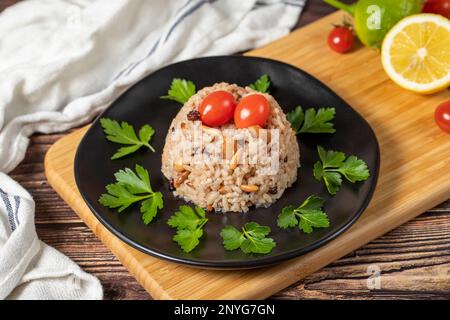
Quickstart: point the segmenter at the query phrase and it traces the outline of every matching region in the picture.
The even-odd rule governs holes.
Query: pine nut
[[[180,172],[180,173],[185,171],[185,168],[183,166],[181,161],[177,160],[178,161],[174,163],[173,167],[176,172]]]
[[[238,150],[233,156],[230,162],[230,170],[235,170],[238,165],[239,160],[240,156],[240,152]]]
[[[190,173],[189,171],[183,171],[174,181],[174,187],[177,188],[187,179]]]
[[[255,185],[241,185],[240,187],[242,191],[249,193],[253,192],[257,192],[259,189],[259,187]]]

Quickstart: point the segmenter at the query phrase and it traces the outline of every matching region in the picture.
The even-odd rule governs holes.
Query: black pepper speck
[[[273,195],[277,194],[278,192],[278,190],[276,186],[275,187],[271,187],[269,190],[269,193]]]
[[[197,110],[194,110],[190,111],[187,115],[187,119],[190,121],[196,121],[200,120],[201,116],[199,112]]]

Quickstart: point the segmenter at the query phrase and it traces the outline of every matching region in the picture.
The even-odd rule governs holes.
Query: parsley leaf
[[[255,253],[266,254],[271,252],[276,245],[276,242],[271,238],[266,237],[270,232],[270,227],[262,226],[255,222],[250,222],[245,224],[241,231],[232,226],[227,226],[222,230],[220,234],[223,240],[224,249],[231,251],[240,248],[245,253]]]
[[[342,165],[342,164],[345,160],[346,157],[344,153],[342,152],[335,151],[331,150],[326,151],[323,147],[319,146],[317,147],[319,157],[322,163],[324,168],[334,167],[338,167]]]
[[[145,224],[149,224],[157,214],[159,210],[163,208],[163,198],[161,192],[153,192],[150,182],[148,171],[137,164],[135,168],[136,173],[130,169],[126,168],[115,173],[116,183],[107,185],[106,187],[107,193],[100,196],[99,203],[106,207],[119,210],[117,212],[122,212],[134,203],[141,201],[140,211],[142,214],[142,218]]]
[[[226,250],[235,250],[239,248],[245,239],[244,235],[239,230],[232,226],[226,226],[221,232],[220,234],[223,239],[223,243]]]
[[[329,220],[325,212],[320,211],[316,211],[312,212],[313,211],[309,212],[305,212],[301,214],[300,222],[299,226],[303,231],[304,232],[308,234],[312,232],[313,231],[313,227],[316,228],[325,228],[329,227]]]
[[[179,244],[183,251],[188,252],[192,251],[199,243],[199,239],[203,236],[203,229],[204,225],[209,221],[205,216],[205,211],[201,208],[196,205],[195,210],[191,207],[186,205],[182,205],[176,213],[168,220],[167,224],[173,228],[177,229],[176,235],[172,239]]]
[[[287,120],[290,122],[293,129],[296,133],[297,134],[299,133],[305,118],[305,115],[302,107],[298,106],[293,110],[286,114]]]
[[[353,183],[367,180],[370,175],[369,169],[364,161],[352,155],[346,159],[345,153],[330,150],[328,151],[318,145],[318,152],[320,160],[314,164],[314,168],[313,173],[315,178],[319,181],[323,180],[324,181],[328,191],[331,195],[335,195],[339,190],[342,183],[342,175],[350,182]]]
[[[141,204],[140,210],[143,215],[142,217],[145,224],[149,224],[157,214],[158,210],[163,208],[163,200],[161,192],[157,192],[153,194],[153,197],[143,201]]]
[[[334,172],[324,171],[324,169],[321,163],[317,162],[316,164],[315,162],[313,173],[316,180],[320,181],[323,179],[327,188],[328,192],[332,195],[335,195],[339,190],[342,183],[342,179],[340,174],[336,172]]]
[[[287,118],[296,134],[305,133],[333,133],[337,131],[334,128],[334,124],[330,121],[334,119],[335,115],[335,108],[321,108],[317,110],[313,108],[307,109],[305,112],[302,107],[299,106],[287,114]]]
[[[367,166],[363,160],[359,159],[355,156],[351,156],[346,159],[344,163],[340,166],[339,171],[342,175],[344,175],[347,180],[353,183],[366,180],[370,176]]]
[[[199,207],[195,207],[195,211],[191,207],[186,205],[179,206],[179,211],[175,212],[175,214],[168,220],[167,224],[173,228],[193,230],[205,220],[205,211]]]
[[[314,228],[325,228],[329,227],[329,220],[326,213],[322,211],[324,200],[318,197],[314,196],[309,196],[297,209],[292,206],[285,207],[279,215],[277,221],[278,226],[285,229],[292,227],[298,226],[302,231],[308,234],[312,232]]]
[[[120,144],[129,145],[129,146],[120,148],[111,158],[113,160],[117,159],[132,153],[144,146],[155,152],[155,150],[149,143],[155,131],[150,125],[145,125],[140,129],[139,134],[139,139],[133,127],[133,126],[124,121],[120,125],[117,121],[106,118],[101,118],[100,121],[101,125],[108,140]]]
[[[201,238],[203,234],[203,230],[200,228],[193,230],[183,229],[179,230],[178,229],[176,234],[173,238],[173,240],[179,244],[183,251],[187,253],[191,252],[199,243],[199,239]]]
[[[196,92],[196,87],[194,83],[190,81],[183,79],[179,79],[175,78],[173,80],[167,96],[163,96],[160,98],[171,100],[178,102],[182,104],[186,103],[192,95],[193,96]]]
[[[148,173],[142,166],[136,165],[135,169],[137,173],[134,173],[131,169],[127,168],[118,171],[114,175],[117,181],[118,182],[127,187],[129,191],[135,194],[142,193],[151,193],[152,191]]]
[[[269,77],[267,74],[265,74],[259,78],[255,83],[250,85],[250,89],[251,88],[256,91],[263,93],[267,93],[269,92],[269,88],[271,84]]]

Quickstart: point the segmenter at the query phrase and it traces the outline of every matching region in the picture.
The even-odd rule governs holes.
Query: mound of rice
[[[299,147],[296,136],[278,103],[270,94],[263,94],[269,102],[271,110],[266,130],[258,127],[254,127],[247,129],[236,129],[232,122],[218,128],[212,128],[202,125],[200,121],[194,121],[189,113],[197,110],[204,98],[214,91],[223,90],[233,94],[237,102],[244,96],[256,93],[250,87],[243,88],[233,84],[219,83],[209,87],[205,87],[187,101],[172,122],[166,140],[162,156],[162,171],[164,175],[171,183],[174,188],[174,194],[203,208],[225,212],[247,212],[251,206],[269,206],[282,196],[286,188],[290,187],[297,179],[297,170],[300,165],[300,158]],[[268,153],[272,157],[259,157],[255,162],[254,155],[250,150],[248,141],[242,144],[237,141],[249,133],[255,140],[258,148],[266,147]],[[271,139],[270,129],[278,129],[279,139]],[[270,162],[276,161],[277,168],[276,172],[268,170]],[[233,138],[229,136],[227,129],[235,129]],[[221,150],[220,160],[215,155],[217,150]],[[201,147],[193,142],[201,141]]]

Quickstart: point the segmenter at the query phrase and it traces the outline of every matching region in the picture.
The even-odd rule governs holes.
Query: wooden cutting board
[[[408,92],[398,87],[388,79],[381,66],[380,57],[377,51],[360,47],[350,54],[339,55],[330,51],[325,41],[332,24],[341,21],[343,13],[338,12],[294,32],[288,36],[263,48],[249,52],[248,55],[265,57],[280,60],[303,69],[322,81],[335,91],[368,120],[377,135],[381,150],[381,168],[378,186],[369,207],[353,227],[332,242],[308,254],[272,267],[257,270],[225,271],[201,270],[162,261],[142,253],[123,243],[100,224],[83,201],[75,184],[73,168],[74,155],[79,142],[88,127],[83,128],[66,136],[52,146],[46,155],[45,164],[47,178],[52,186],[136,278],[141,285],[156,299],[257,299],[266,298],[422,213],[427,210],[450,198],[450,136],[439,129],[434,122],[433,114],[436,106],[441,102],[450,99],[449,90],[430,96],[423,96]]]

